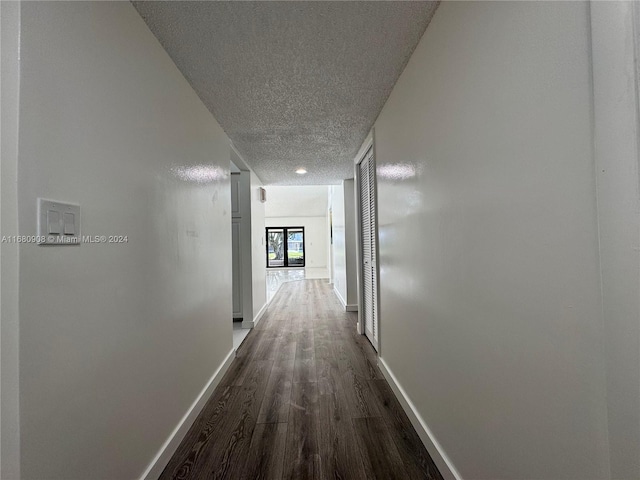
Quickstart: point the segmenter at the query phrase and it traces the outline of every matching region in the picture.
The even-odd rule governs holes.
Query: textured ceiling
[[[437,2],[374,1],[328,2],[145,1],[132,3],[180,70],[221,125],[240,153],[264,183],[278,185],[311,184],[332,184],[353,176],[353,160],[435,11]],[[305,167],[309,173],[301,177],[293,172],[298,167]]]

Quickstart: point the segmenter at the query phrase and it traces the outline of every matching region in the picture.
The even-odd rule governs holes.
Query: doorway
[[[266,263],[268,268],[297,267],[305,267],[305,248],[304,227],[266,227],[267,250],[266,251],[267,259]]]

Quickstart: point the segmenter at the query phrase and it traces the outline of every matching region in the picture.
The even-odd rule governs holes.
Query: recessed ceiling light
[[[299,168],[294,172],[300,175],[303,175],[307,173],[307,170],[303,168]]]

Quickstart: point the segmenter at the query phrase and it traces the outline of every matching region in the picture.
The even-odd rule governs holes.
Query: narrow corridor
[[[336,478],[352,480],[363,479],[441,479],[440,475],[377,366],[375,352],[365,338],[356,332],[357,315],[343,311],[329,285],[323,280],[304,280],[283,283],[260,322],[241,346],[233,363],[163,473],[161,479],[269,479]]]

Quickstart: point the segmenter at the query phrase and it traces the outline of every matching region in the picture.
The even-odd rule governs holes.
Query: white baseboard
[[[414,405],[383,359],[379,356],[378,361],[378,365],[388,383],[391,387],[412,424],[445,480],[462,480],[462,478],[455,468],[452,463],[431,431],[416,409]]]
[[[254,325],[255,325],[260,321],[267,309],[269,305],[269,302],[266,302],[255,316],[253,320]]]
[[[347,304],[346,302],[337,289],[334,286],[333,290],[344,309],[345,311],[352,312],[357,312],[358,310],[358,305],[356,304]]]
[[[340,302],[343,308],[346,310],[347,305],[346,302],[341,295],[338,290],[334,287],[333,290],[335,294]]]
[[[252,321],[245,321],[243,320],[242,324],[242,328],[245,329],[251,329],[255,327],[255,326],[260,320],[264,314],[270,302],[266,302],[262,307],[258,313],[257,313]]]
[[[139,480],[157,480],[175,452],[199,414],[231,364],[235,356],[235,350],[231,350],[223,362],[211,378],[164,443],[157,454],[145,470]]]

